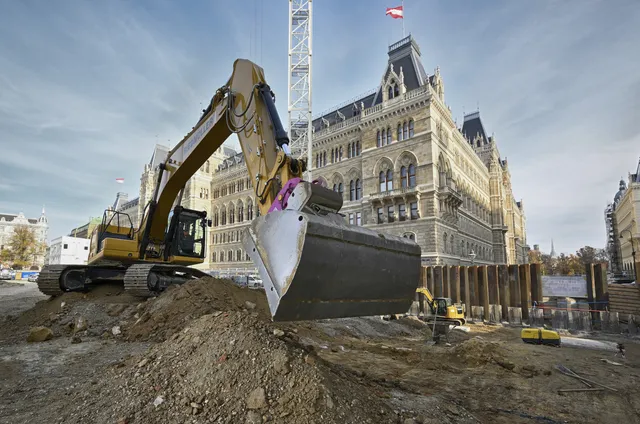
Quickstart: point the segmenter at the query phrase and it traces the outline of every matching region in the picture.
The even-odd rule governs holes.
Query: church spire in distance
[[[551,239],[551,250],[550,254],[551,258],[555,258],[557,255],[555,251],[554,246],[553,239]]]

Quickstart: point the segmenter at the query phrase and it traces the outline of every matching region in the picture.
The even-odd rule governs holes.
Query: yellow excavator
[[[426,320],[431,323],[434,321],[441,323],[449,323],[460,327],[466,323],[465,314],[465,305],[463,304],[453,303],[451,298],[440,297],[434,298],[429,290],[423,287],[419,287],[414,292],[424,295],[430,308],[432,315],[428,316]]]
[[[313,181],[303,181],[302,176],[308,165],[305,160],[292,157],[288,138],[277,113],[274,94],[265,81],[263,69],[248,60],[237,59],[229,81],[217,91],[192,131],[170,151],[158,170],[158,179],[152,199],[146,206],[139,228],[134,228],[122,213],[109,211],[91,236],[88,265],[51,265],[43,267],[38,279],[39,291],[53,296],[70,291],[85,291],[102,281],[122,281],[127,292],[142,296],[156,295],[169,286],[209,275],[190,266],[202,263],[206,255],[206,228],[212,225],[205,212],[181,207],[182,194],[186,183],[232,133],[237,134],[253,186],[260,214],[243,234],[243,246],[260,272],[273,321],[285,321],[396,314],[408,311],[420,275],[421,249],[414,241],[360,226],[348,225],[340,211],[343,201],[341,195]]]

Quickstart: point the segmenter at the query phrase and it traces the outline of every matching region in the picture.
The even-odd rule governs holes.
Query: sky
[[[276,96],[276,105],[284,123],[287,115],[288,1],[282,0],[217,1],[213,0],[111,0],[103,2],[76,0],[40,1],[0,1],[0,213],[22,213],[37,218],[45,205],[51,240],[101,214],[120,190],[136,198],[144,164],[149,162],[155,143],[174,145],[193,127],[215,90],[228,80],[235,58],[247,58],[261,65]],[[614,198],[620,179],[635,171],[640,155],[640,54],[640,6],[637,0],[482,0],[406,0],[404,25],[421,47],[423,65],[429,74],[439,65],[445,86],[445,99],[460,124],[464,114],[479,109],[486,131],[495,135],[501,155],[508,158],[515,198],[523,200],[527,221],[527,242],[549,252],[552,238],[557,252],[571,253],[585,245],[605,247],[604,207]],[[402,21],[385,16],[385,8],[399,5],[401,0],[325,0],[313,2],[313,115],[377,86],[386,67],[388,45],[402,38]]]

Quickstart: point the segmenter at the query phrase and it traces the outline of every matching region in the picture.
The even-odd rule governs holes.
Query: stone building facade
[[[607,249],[610,261],[610,267],[615,276],[623,274],[631,275],[634,269],[633,262],[633,251],[636,250],[636,261],[640,260],[640,205],[640,159],[635,173],[629,173],[627,182],[620,180],[619,189],[614,197],[614,201],[605,208],[605,222],[607,234]]]
[[[342,212],[348,222],[413,239],[422,247],[424,264],[461,264],[526,263],[528,259],[526,248],[526,224],[523,202],[515,200],[512,192],[508,162],[500,156],[495,137],[487,137],[478,112],[465,116],[463,126],[458,128],[444,99],[444,83],[437,67],[432,76],[424,71],[417,42],[410,36],[389,47],[388,62],[378,88],[347,102],[314,119],[312,176],[324,185],[341,193],[344,201]],[[238,272],[255,268],[241,247],[241,234],[257,211],[242,154],[224,160],[212,177],[212,208],[214,220],[210,243],[210,268]]]
[[[46,244],[48,237],[48,220],[45,213],[44,207],[39,218],[28,218],[21,212],[17,214],[0,214],[0,250],[9,249],[11,241],[15,228],[21,226],[28,226],[34,233],[37,243]],[[33,264],[41,268],[44,264],[46,254],[44,250],[41,255],[34,256]]]

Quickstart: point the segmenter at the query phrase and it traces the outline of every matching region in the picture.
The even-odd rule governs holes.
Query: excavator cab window
[[[172,220],[176,220],[174,228],[174,232],[171,243],[171,255],[178,256],[200,258],[204,258],[205,252],[205,228],[207,221],[202,212],[188,210],[183,208],[177,215],[172,216]]]
[[[436,314],[439,316],[445,316],[447,311],[447,306],[451,305],[450,304],[450,299],[441,298],[437,298],[439,299],[436,299],[436,305],[437,309]],[[449,302],[446,301],[449,300]]]

